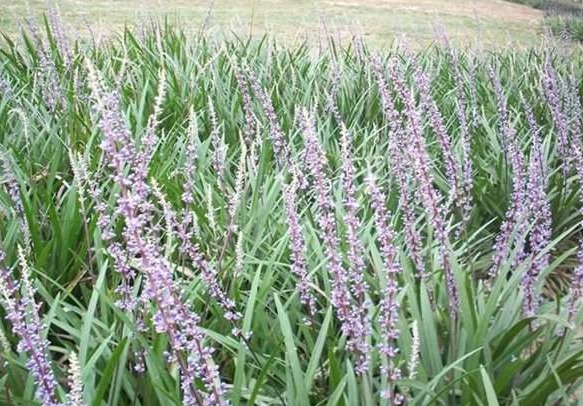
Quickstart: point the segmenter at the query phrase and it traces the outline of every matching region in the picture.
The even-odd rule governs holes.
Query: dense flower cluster
[[[546,166],[546,161],[542,155],[541,144],[538,125],[527,102],[522,102],[531,129],[532,143],[528,173],[528,184],[526,190],[526,197],[533,226],[529,236],[528,243],[530,251],[529,256],[528,267],[523,276],[521,285],[524,296],[523,309],[525,316],[530,317],[535,316],[540,298],[536,295],[535,289],[539,276],[548,265],[550,260],[550,253],[544,251],[549,244],[552,233],[552,216],[546,192],[548,185],[548,170]]]
[[[544,54],[519,78],[528,83],[539,72],[535,86],[517,82],[512,59],[460,50],[439,26],[440,48],[430,59],[402,44],[383,57],[371,54],[358,34],[353,36],[352,49],[337,49],[326,32],[318,62],[301,53],[278,56],[279,46],[267,41],[241,49],[208,45],[203,35],[182,48],[168,27],[153,27],[153,36],[121,38],[124,46],[81,55],[82,43],[69,39],[57,8],[51,6],[45,18],[48,40],[31,21],[25,58],[0,49],[0,123],[7,128],[0,151],[0,312],[4,319],[0,331],[0,375],[8,375],[0,396],[7,403],[36,401],[44,406],[81,406],[101,392],[110,375],[85,369],[115,366],[115,384],[102,401],[148,403],[147,395],[156,394],[152,402],[196,406],[225,406],[232,403],[313,404],[339,399],[346,404],[420,404],[491,400],[491,394],[525,403],[540,400],[566,377],[580,380],[579,325],[583,316],[583,155],[580,63],[561,64],[561,55]],[[536,386],[517,378],[540,374]],[[457,379],[471,370],[477,380]],[[51,308],[41,316],[41,299]],[[513,385],[498,385],[500,375]]]
[[[305,109],[302,113],[301,123],[305,141],[305,157],[312,179],[318,211],[316,216],[326,254],[328,272],[332,278],[332,304],[336,311],[341,324],[341,329],[348,339],[347,348],[358,354],[360,364],[365,363],[367,354],[362,354],[361,350],[369,346],[362,340],[366,340],[366,327],[358,309],[355,310],[353,297],[351,290],[351,275],[343,265],[342,260],[334,210],[334,206],[331,199],[332,193],[331,181],[326,177],[326,168],[327,160],[319,142],[316,131],[313,116]]]
[[[547,60],[545,61],[543,73],[541,78],[543,91],[548,105],[550,109],[554,124],[557,129],[558,139],[558,152],[568,165],[570,156],[569,147],[568,121],[563,109],[564,109],[560,88],[561,84],[559,82],[555,71],[550,61],[547,56]]]
[[[297,203],[297,190],[298,186],[295,176],[291,182],[283,188],[283,197],[290,241],[291,261],[291,271],[300,279],[299,288],[301,303],[307,306],[311,318],[317,313],[316,300],[311,290],[309,274],[305,258],[306,252],[305,242],[302,233]],[[311,324],[311,319],[306,321]]]
[[[434,185],[434,180],[431,171],[431,160],[427,151],[425,139],[422,132],[423,127],[418,108],[415,104],[415,99],[412,93],[405,83],[402,74],[396,66],[396,60],[392,60],[388,69],[398,94],[404,104],[404,113],[406,117],[406,130],[409,136],[409,141],[406,145],[407,162],[413,172],[425,210],[428,222],[433,228],[439,247],[439,259],[443,268],[449,298],[450,314],[454,320],[458,311],[459,297],[448,254],[450,249],[445,214],[445,210],[440,201],[440,195]]]
[[[437,104],[431,94],[431,85],[430,80],[427,74],[413,56],[411,59],[413,65],[414,71],[413,77],[419,89],[421,104],[421,110],[427,113],[429,122],[438,141],[445,166],[446,177],[449,184],[449,197],[447,207],[452,203],[461,210],[466,210],[468,205],[469,197],[465,196],[465,191],[462,178],[460,178],[462,174],[460,165],[454,155],[451,138],[448,133],[441,113],[438,108]]]
[[[389,154],[392,172],[396,178],[400,196],[399,201],[399,207],[403,213],[403,218],[405,237],[405,242],[417,270],[421,277],[425,275],[425,266],[422,254],[422,239],[420,234],[415,225],[416,218],[415,207],[415,194],[411,187],[411,175],[407,170],[406,143],[402,126],[402,119],[399,112],[396,108],[385,78],[380,60],[377,56],[371,59],[371,66],[375,74],[385,117],[389,126],[390,135],[389,146]]]
[[[119,243],[113,245],[115,262],[123,267],[117,270],[125,276],[133,276],[131,261],[136,262],[137,267],[145,276],[144,286],[139,300],[146,305],[150,303],[156,306],[151,319],[156,332],[167,334],[171,350],[168,354],[169,361],[178,363],[180,367],[184,405],[223,405],[223,387],[219,379],[218,370],[212,359],[212,350],[204,345],[204,336],[198,326],[200,319],[198,315],[189,309],[183,298],[183,291],[173,278],[172,266],[164,257],[157,243],[151,227],[153,206],[149,199],[150,187],[146,182],[148,166],[153,150],[153,135],[147,135],[141,149],[135,145],[125,124],[119,108],[119,98],[114,91],[104,95],[101,84],[93,67],[89,64],[88,69],[93,73],[91,83],[95,106],[95,111],[99,116],[99,126],[103,133],[102,149],[107,163],[112,170],[112,180],[120,189],[114,214],[123,220],[123,246]],[[196,379],[201,379],[207,389],[207,393],[200,393],[195,384]],[[205,281],[216,282],[216,276],[212,274]],[[203,275],[208,273],[208,267],[204,267]],[[131,170],[127,172],[129,162]]]
[[[242,97],[242,106],[244,113],[245,124],[244,126],[243,137],[246,144],[250,146],[253,141],[255,132],[256,120],[254,116],[252,105],[252,101],[247,80],[244,74],[236,63],[233,63],[232,66],[234,75]]]
[[[291,157],[287,141],[282,130],[272,102],[266,90],[261,85],[254,71],[247,66],[244,67],[250,82],[253,92],[259,99],[264,113],[267,118],[269,125],[269,132],[277,162],[281,166],[291,163]]]
[[[390,218],[385,206],[386,196],[377,186],[373,175],[369,173],[366,182],[371,201],[381,254],[383,259],[383,269],[386,279],[386,283],[379,306],[380,310],[379,324],[381,325],[383,341],[379,347],[379,352],[388,358],[388,367],[382,371],[389,383],[387,396],[393,404],[401,404],[404,399],[401,395],[393,391],[394,382],[401,378],[401,373],[394,363],[399,351],[396,342],[400,333],[397,325],[399,316],[397,296],[399,287],[397,277],[401,270],[396,249],[394,243],[394,232],[389,222]]]
[[[38,314],[39,307],[34,298],[34,291],[30,279],[29,270],[22,248],[19,253],[21,265],[20,283],[15,279],[11,271],[6,268],[0,268],[0,300],[6,312],[6,319],[11,323],[13,332],[18,336],[19,340],[17,349],[19,353],[25,354],[28,358],[26,365],[32,376],[36,385],[36,396],[43,406],[61,406],[56,396],[57,381],[51,366],[48,340],[44,337],[42,322]],[[4,253],[0,251],[0,263],[4,261]]]
[[[468,124],[467,109],[467,100],[459,60],[458,52],[450,49],[451,63],[455,81],[457,101],[456,104],[456,114],[458,119],[460,130],[460,137],[459,141],[461,145],[463,154],[461,168],[462,174],[460,183],[463,185],[463,192],[460,192],[459,206],[462,212],[462,226],[465,227],[468,223],[472,207],[473,172],[472,167],[470,129]]]
[[[508,115],[505,95],[497,72],[489,66],[488,73],[493,84],[497,99],[499,127],[502,139],[503,151],[512,171],[512,191],[510,204],[507,210],[499,232],[494,243],[492,265],[489,272],[491,278],[497,277],[514,246],[515,255],[510,264],[515,266],[524,259],[523,248],[527,224],[526,201],[526,177],[523,153],[514,129],[511,125]]]
[[[357,369],[361,374],[368,370],[370,361],[370,346],[367,339],[371,333],[371,329],[367,314],[369,309],[366,296],[369,289],[365,279],[366,268],[364,247],[358,233],[362,227],[362,223],[358,213],[360,207],[356,196],[357,188],[356,170],[351,155],[351,140],[350,133],[343,121],[338,117],[341,135],[341,146],[342,168],[341,178],[344,197],[343,203],[345,211],[344,220],[346,227],[346,237],[348,248],[347,254],[350,289],[357,302],[356,317],[358,317],[361,328],[353,333],[357,335],[355,339],[358,346],[357,351],[359,355]]]

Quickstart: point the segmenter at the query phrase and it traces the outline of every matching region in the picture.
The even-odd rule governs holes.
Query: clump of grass
[[[561,39],[574,41],[583,42],[583,5],[579,2],[568,0],[510,0],[517,3],[524,4],[537,9],[543,10],[545,14],[544,25],[550,33]]]
[[[583,354],[580,349],[582,277],[581,266],[581,108],[580,55],[555,54],[552,49],[482,53],[434,46],[416,53],[402,45],[386,51],[370,50],[359,40],[358,52],[331,44],[330,51],[317,53],[305,45],[287,48],[267,38],[245,40],[188,35],[178,27],[156,24],[139,35],[128,29],[101,45],[69,39],[55,14],[46,20],[44,32],[32,22],[19,41],[8,41],[0,50],[0,139],[2,150],[0,237],[3,256],[1,303],[8,314],[1,323],[4,371],[0,381],[0,397],[5,403],[178,405],[229,404],[357,405],[416,404],[502,404],[566,402],[583,382]],[[571,286],[547,295],[546,279],[572,276]]]
[[[547,25],[549,29],[554,35],[564,39],[575,41],[583,43],[583,18],[579,17],[553,17],[545,20],[545,24]]]
[[[574,16],[581,15],[583,11],[580,2],[573,0],[509,0],[515,3],[526,5],[533,8],[545,11],[546,14],[553,15]]]

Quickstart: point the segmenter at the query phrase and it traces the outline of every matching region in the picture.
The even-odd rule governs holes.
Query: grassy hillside
[[[453,38],[465,43],[479,37],[481,42],[488,45],[504,45],[510,43],[525,45],[536,43],[541,13],[528,7],[497,0],[366,0],[362,1],[340,0],[218,0],[214,1],[196,0],[58,0],[58,4],[66,21],[83,35],[87,35],[86,22],[91,23],[94,30],[105,35],[125,24],[140,25],[145,17],[166,17],[175,22],[180,21],[193,30],[204,20],[210,3],[213,9],[210,24],[218,30],[233,31],[241,35],[255,34],[267,32],[289,42],[296,38],[309,38],[314,41],[326,31],[341,38],[349,38],[355,33],[362,34],[370,43],[387,44],[397,35],[406,35],[414,41],[426,42],[434,36],[434,24],[442,24]],[[15,30],[15,21],[27,14],[27,3],[33,14],[39,14],[44,8],[45,0],[13,0],[0,3],[0,17],[5,28]]]

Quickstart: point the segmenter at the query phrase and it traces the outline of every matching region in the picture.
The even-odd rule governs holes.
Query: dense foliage
[[[513,2],[526,5],[544,11],[544,22],[543,26],[545,30],[559,38],[566,40],[575,41],[583,43],[583,5],[580,1],[566,0],[509,0]]]
[[[456,50],[441,39],[440,45],[414,52],[404,44],[382,52],[370,51],[358,38],[347,48],[331,42],[322,50],[307,46],[281,47],[273,41],[208,38],[167,26],[146,26],[100,43],[68,39],[55,15],[49,15],[43,29],[31,21],[19,40],[6,37],[0,50],[1,238],[0,302],[3,308],[0,392],[1,404],[137,405],[224,404],[353,405],[402,404],[566,404],[576,394],[583,378],[580,297],[583,293],[580,185],[583,179],[580,55],[564,50],[497,51]]]
[[[569,40],[578,41],[583,43],[583,18],[579,17],[556,17],[552,18],[547,18],[546,23],[552,33],[557,36]]]

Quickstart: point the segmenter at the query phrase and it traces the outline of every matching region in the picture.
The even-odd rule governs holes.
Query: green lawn
[[[210,23],[215,30],[226,32],[233,31],[242,35],[269,32],[286,41],[308,38],[317,41],[318,33],[325,30],[340,38],[350,38],[353,33],[359,33],[374,43],[383,45],[388,43],[398,34],[405,34],[414,41],[423,42],[434,37],[433,23],[438,22],[444,26],[452,37],[463,42],[478,37],[483,44],[494,45],[504,45],[512,43],[524,46],[537,43],[542,15],[539,11],[520,5],[497,0],[303,0],[215,0]],[[86,35],[86,21],[103,35],[124,24],[135,25],[144,16],[164,16],[173,21],[179,21],[194,29],[199,26],[207,12],[209,2],[205,0],[58,0],[57,4],[66,20],[81,35]],[[12,0],[0,4],[0,26],[5,30],[14,31],[19,18],[27,15],[28,4],[34,15],[44,11],[45,0]]]

